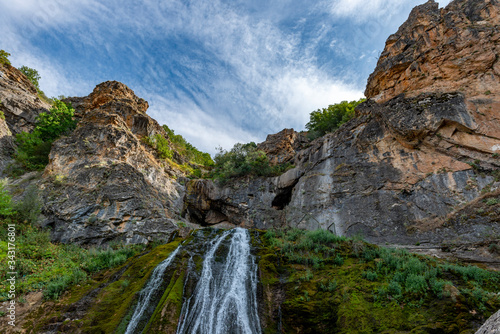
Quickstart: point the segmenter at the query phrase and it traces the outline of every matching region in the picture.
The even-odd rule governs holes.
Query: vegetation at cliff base
[[[37,118],[35,128],[31,133],[25,132],[16,135],[16,142],[18,146],[15,155],[15,160],[26,170],[30,171],[37,170],[43,170],[49,161],[48,157],[50,152],[52,143],[61,136],[70,133],[76,126],[77,122],[74,118],[74,109],[60,100],[54,100],[54,106],[50,109],[48,113],[42,112]]]
[[[215,164],[210,174],[210,177],[224,183],[228,181],[229,179],[246,175],[261,176],[267,176],[278,175],[282,173],[292,166],[288,164],[279,165],[275,166],[271,166],[267,155],[262,151],[257,149],[257,145],[253,142],[245,144],[237,143],[230,151],[226,151],[221,148],[218,148],[218,152],[214,158]]]
[[[440,333],[473,333],[474,324],[481,323],[500,308],[500,273],[486,270],[473,266],[465,266],[409,253],[405,250],[380,247],[368,244],[357,238],[351,239],[337,236],[325,230],[305,231],[296,229],[268,230],[262,237],[268,248],[261,248],[259,264],[264,290],[272,295],[264,296],[264,300],[273,300],[284,294],[281,308],[283,332],[338,333],[412,332],[419,333],[435,332]],[[274,333],[273,328],[268,328],[264,333]],[[268,310],[273,303],[265,305]]]
[[[17,276],[16,287],[16,295],[19,297],[31,291],[43,290],[45,299],[57,299],[69,286],[85,282],[93,274],[101,270],[118,266],[124,263],[128,258],[137,254],[145,248],[141,245],[125,246],[116,243],[105,249],[98,249],[94,248],[86,249],[74,244],[56,244],[51,242],[49,231],[41,229],[38,224],[41,206],[37,188],[33,185],[27,188],[21,201],[14,202],[6,189],[6,185],[3,180],[0,184],[0,235],[7,236],[8,228],[7,224],[14,224],[16,251],[15,260]],[[4,259],[7,255],[8,246],[6,240],[0,240],[0,281],[6,282],[8,272],[13,271],[8,269],[8,262]],[[8,300],[8,285],[2,285],[0,289],[0,302]]]
[[[319,109],[310,113],[310,120],[306,125],[306,127],[309,132],[309,138],[314,139],[322,136],[329,132],[333,132],[338,129],[341,125],[355,117],[355,107],[367,99],[361,99],[357,101],[343,101],[337,104],[330,105],[326,108]]]

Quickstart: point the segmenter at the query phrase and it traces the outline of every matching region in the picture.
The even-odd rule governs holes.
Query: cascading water
[[[180,250],[181,246],[179,246],[164,260],[155,268],[148,282],[143,290],[142,289],[139,295],[139,299],[131,319],[127,327],[125,334],[131,334],[136,333],[136,328],[140,321],[145,311],[148,307],[152,297],[156,294],[163,281],[163,278],[165,271]]]
[[[257,283],[257,266],[254,258],[250,251],[250,238],[248,230],[237,228],[226,232],[212,240],[203,262],[202,272],[193,294],[183,305],[177,332],[179,334],[226,334],[230,333],[239,334],[248,334],[261,333],[259,317],[257,311],[257,299],[256,295]],[[230,237],[227,256],[223,258],[218,258],[217,253],[222,251],[225,240]]]

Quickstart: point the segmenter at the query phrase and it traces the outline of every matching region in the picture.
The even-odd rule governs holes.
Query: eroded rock
[[[75,98],[70,99],[78,109],[80,120],[77,127],[72,134],[56,141],[53,145],[50,156],[50,162],[45,170],[44,177],[49,180],[44,191],[46,198],[44,212],[47,218],[45,224],[52,227],[54,240],[68,242],[100,244],[114,240],[120,240],[129,243],[146,243],[154,239],[167,240],[174,231],[178,230],[177,222],[184,220],[180,217],[183,205],[184,187],[173,177],[182,177],[182,173],[174,169],[156,157],[155,152],[140,139],[157,134],[165,135],[163,128],[146,114],[147,102],[135,96],[132,90],[119,82],[106,82],[97,86],[93,93],[77,102]]]

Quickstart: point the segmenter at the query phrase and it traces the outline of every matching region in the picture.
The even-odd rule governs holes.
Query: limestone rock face
[[[500,311],[498,311],[489,318],[481,327],[476,333],[477,334],[499,334],[500,332]]]
[[[271,134],[267,136],[266,141],[258,144],[257,149],[264,151],[270,160],[271,165],[276,165],[286,163],[293,163],[296,152],[302,148],[307,144],[308,140],[305,134],[297,132],[292,129],[285,129],[276,134]]]
[[[52,182],[47,182],[45,191],[46,197],[44,213],[47,218],[46,225],[52,226],[54,239],[63,242],[70,242],[99,244],[113,240],[120,240],[129,243],[145,243],[153,239],[167,239],[177,228],[176,222],[182,220],[179,215],[183,207],[184,187],[172,177],[182,175],[167,165],[155,156],[155,152],[141,141],[142,137],[157,134],[165,135],[163,128],[154,120],[145,114],[147,102],[138,98],[126,85],[116,82],[106,82],[97,86],[92,94],[85,98],[77,99],[70,99],[78,110],[80,120],[77,127],[73,133],[56,141],[53,145],[50,156],[50,162],[44,173],[44,177]]]
[[[26,76],[13,66],[6,64],[0,64],[0,109],[5,116],[5,120],[10,130],[14,135],[23,131],[30,132],[33,128],[37,115],[41,112],[48,111],[50,105],[40,99],[37,95],[36,89]]]
[[[359,234],[374,243],[442,245],[486,243],[488,239],[500,235],[500,223],[495,213],[476,217],[476,212],[488,211],[484,203],[498,200],[500,157],[500,73],[498,69],[499,1],[455,0],[441,11],[433,0],[414,9],[406,23],[389,39],[374,72],[370,77],[366,92],[368,100],[357,107],[357,117],[336,131],[303,146],[294,147],[297,136],[288,129],[270,137],[259,147],[269,154],[273,162],[292,161],[296,167],[279,177],[250,180],[235,180],[223,187],[205,184],[203,188],[211,191],[198,193],[192,188],[189,192],[188,207],[206,222],[208,212],[215,209],[222,212],[230,223],[254,227],[293,226],[309,229],[324,228],[341,235],[353,236]],[[244,214],[244,220],[226,212],[230,208]],[[197,201],[200,196],[209,200]],[[203,203],[203,209],[196,203]]]
[[[402,93],[406,93],[415,96],[425,92],[436,92],[465,91],[470,96],[481,96],[485,91],[498,92],[499,85],[500,67],[497,56],[500,51],[500,6],[497,0],[455,0],[443,9],[438,9],[438,3],[430,1],[413,9],[408,19],[397,32],[388,38],[375,70],[369,78],[365,94],[369,98],[382,102],[386,101]]]
[[[12,155],[14,151],[14,146],[12,134],[4,118],[0,117],[0,174],[5,168],[12,159]]]

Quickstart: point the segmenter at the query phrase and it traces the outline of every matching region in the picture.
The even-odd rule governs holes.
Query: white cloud
[[[352,20],[361,21],[371,18],[381,18],[385,20],[388,20],[395,15],[399,15],[401,12],[401,8],[406,7],[410,7],[410,8],[422,3],[422,0],[418,1],[418,0],[403,1],[399,0],[374,0],[370,1],[358,0],[334,0],[330,6],[331,12],[334,16],[339,17],[348,18]]]
[[[62,68],[56,60],[39,53],[23,40],[23,32],[55,31],[80,44],[82,49],[99,50],[100,54],[118,62],[126,55],[134,67],[134,60],[146,65],[145,73],[135,74],[137,82],[125,84],[139,86],[138,95],[149,100],[151,107],[150,114],[162,124],[167,124],[198,147],[213,153],[216,146],[231,147],[235,142],[262,141],[268,133],[280,131],[283,127],[293,127],[297,130],[303,130],[311,111],[344,100],[353,100],[362,97],[361,88],[344,83],[340,78],[329,77],[317,63],[315,48],[326,38],[330,28],[328,21],[305,45],[301,43],[300,36],[285,32],[269,19],[273,16],[256,17],[220,1],[196,1],[190,4],[180,0],[162,1],[145,1],[139,7],[130,2],[113,0],[102,3],[95,1],[32,0],[22,1],[0,0],[0,7],[8,10],[8,20],[0,24],[0,28],[17,27],[18,31],[12,30],[0,37],[0,41],[7,41],[15,63],[36,68],[42,76],[41,87],[49,95],[88,95],[97,83],[89,79],[80,80],[70,68]],[[148,46],[152,40],[162,43],[162,39],[170,36],[185,36],[199,44],[215,64],[210,66],[196,59],[166,53],[163,57],[180,57],[175,60],[182,68],[168,68],[163,59],[150,54]],[[158,89],[169,71],[177,75],[184,90],[165,91],[162,98],[148,91]],[[346,3],[348,7],[339,9],[342,16],[363,7],[361,1],[342,1],[337,4]],[[110,33],[124,38],[118,46],[110,37]],[[97,67],[89,63],[88,71],[99,72]],[[134,69],[122,68],[123,73],[134,73]],[[335,48],[340,48],[341,41],[335,42]],[[196,80],[197,73],[205,80]],[[299,24],[303,24],[305,19],[298,19]],[[129,41],[131,31],[135,36]]]

